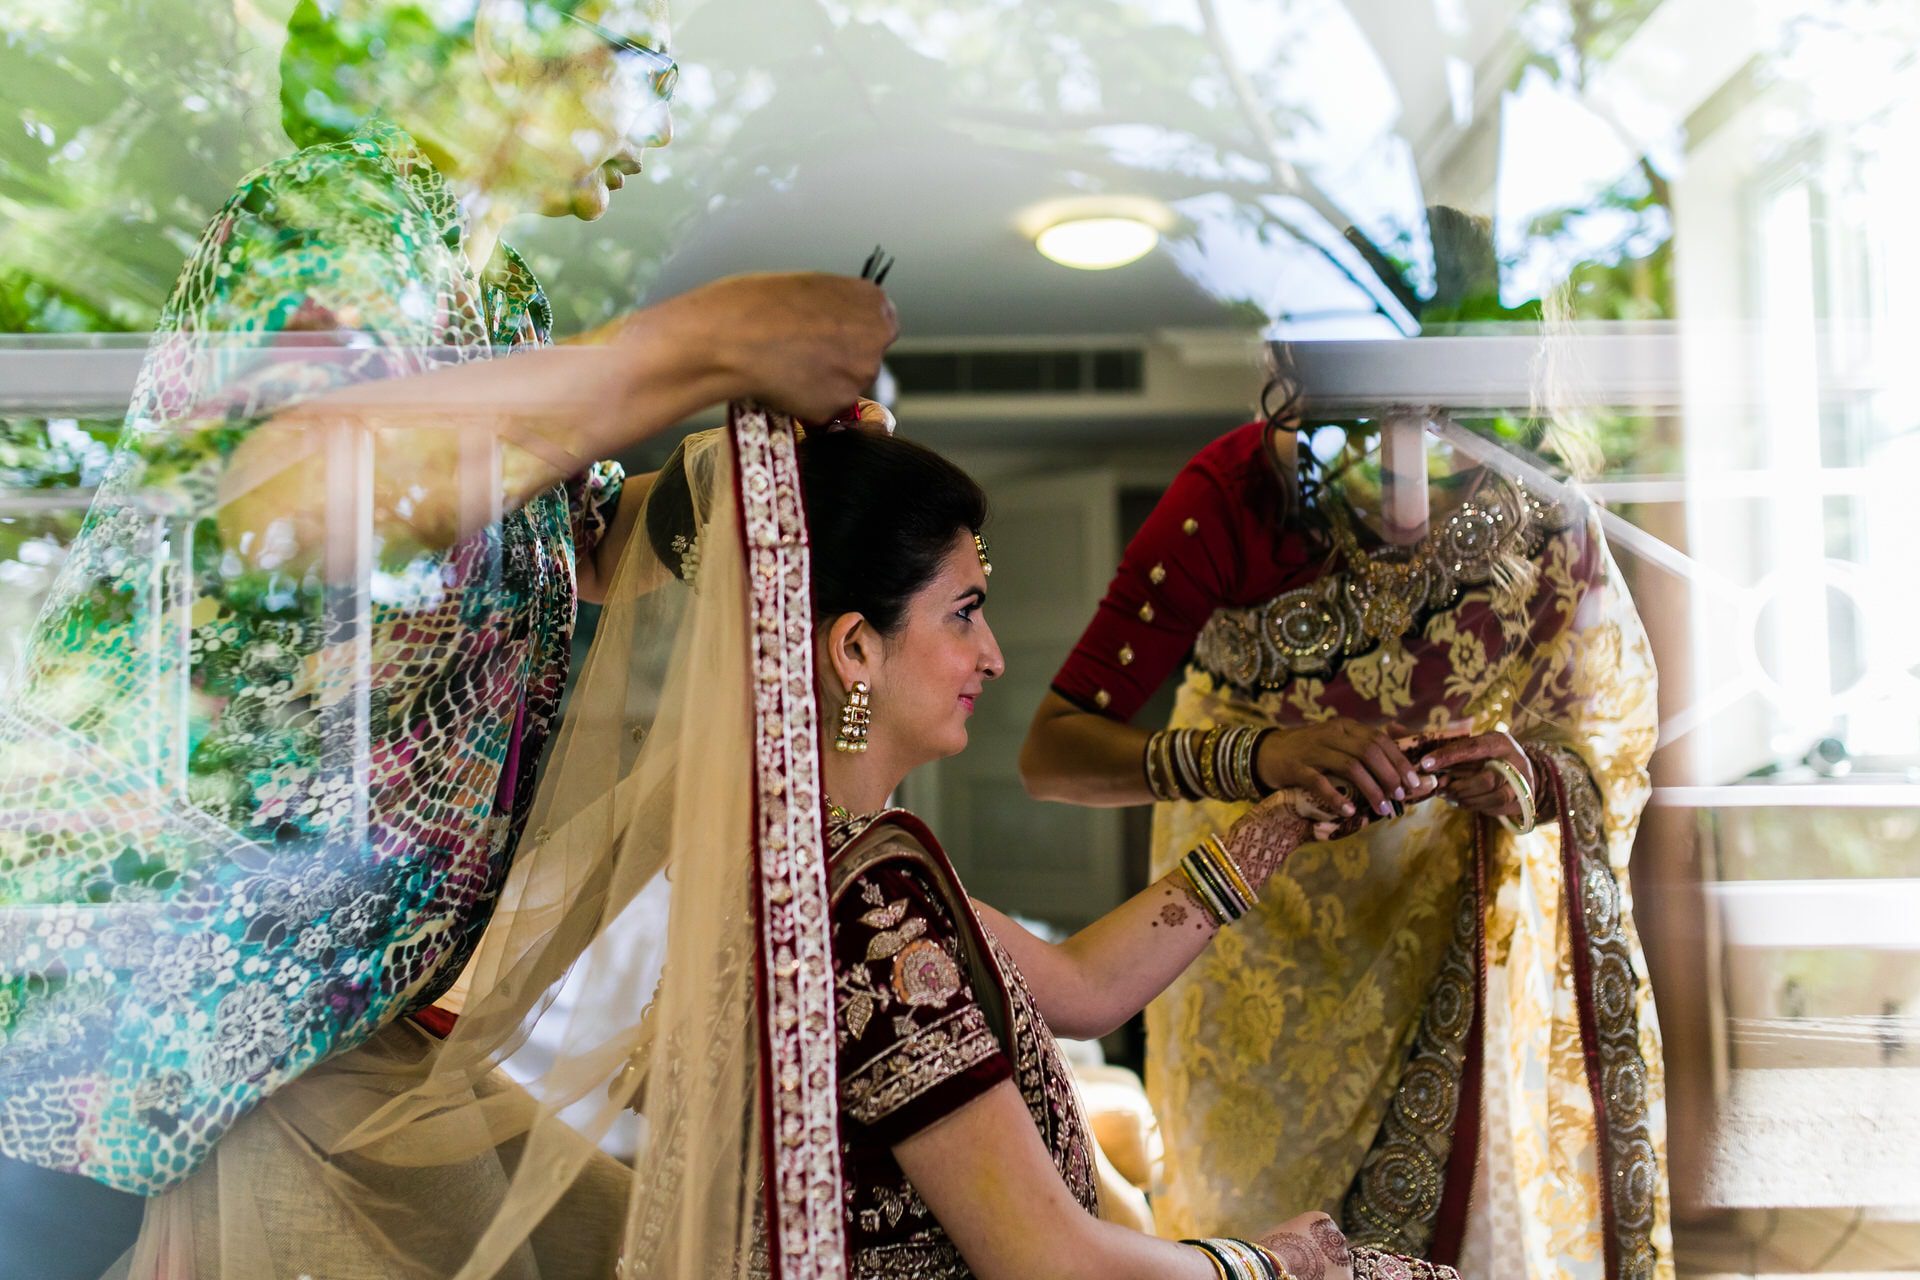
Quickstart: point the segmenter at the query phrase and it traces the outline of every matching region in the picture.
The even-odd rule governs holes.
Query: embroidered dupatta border
[[[1453,1263],[1461,1246],[1478,1151],[1481,1033],[1484,1016],[1484,940],[1486,851],[1491,819],[1477,821],[1471,888],[1462,894],[1453,933],[1403,1073],[1374,1142],[1342,1205],[1343,1226],[1356,1242]],[[1652,1240],[1660,1178],[1648,1111],[1648,1073],[1639,1049],[1635,977],[1623,928],[1619,885],[1610,866],[1600,818],[1600,798],[1583,762],[1567,748],[1535,747],[1528,752],[1556,801],[1583,1059],[1595,1117],[1605,1270],[1608,1280],[1652,1280],[1659,1258]]]
[[[1567,747],[1536,747],[1529,754],[1552,789],[1560,818],[1563,864],[1583,1054],[1597,1131],[1608,1280],[1652,1280],[1659,1259],[1652,1240],[1661,1178],[1652,1138],[1648,1105],[1649,1073],[1640,1051],[1636,999],[1638,985],[1624,929],[1620,887],[1609,863],[1601,816],[1601,798],[1583,761]]]
[[[844,1280],[846,1269],[836,1091],[833,988],[811,623],[809,554],[792,423],[757,406],[736,404],[730,411],[752,626],[751,674],[754,705],[754,827],[758,860],[754,900],[760,935],[756,950],[768,1259],[773,1280]]]

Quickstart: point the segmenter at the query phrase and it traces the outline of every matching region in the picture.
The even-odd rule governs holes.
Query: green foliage
[[[197,0],[90,0],[45,7],[12,0],[4,42],[0,44],[0,79],[19,108],[22,128],[0,131],[0,316],[12,331],[141,330],[151,327],[188,249],[240,174],[284,149],[275,122],[261,109],[264,85],[253,34],[240,28],[233,8]]]

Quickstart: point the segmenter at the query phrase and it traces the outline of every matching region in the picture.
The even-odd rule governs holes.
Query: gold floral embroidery
[[[1216,609],[1195,642],[1194,663],[1245,692],[1282,688],[1297,675],[1325,675],[1375,647],[1365,619],[1378,610],[1378,600],[1362,578],[1345,567],[1256,607]],[[1539,555],[1543,544],[1575,523],[1572,508],[1549,503],[1518,482],[1500,477],[1488,485],[1483,501],[1456,515],[1445,527],[1445,536],[1423,546],[1409,568],[1419,598],[1413,602],[1415,617],[1457,607],[1467,589],[1491,582],[1494,605],[1505,616],[1525,615],[1524,603],[1532,588],[1530,573],[1507,577],[1507,567]]]
[[[895,955],[910,942],[926,933],[927,921],[918,917],[908,919],[896,929],[885,930],[876,934],[869,942],[866,952],[866,959],[870,961],[885,959]]]
[[[789,955],[790,963],[767,965],[765,1002],[769,1123],[782,1140],[772,1145],[773,1218],[766,1225],[781,1257],[781,1273],[793,1280],[823,1279],[838,1272],[846,1241],[837,1199],[841,1184],[833,1044],[821,1033],[835,1016],[823,833],[820,822],[818,741],[810,676],[813,653],[807,629],[789,623],[810,616],[807,550],[793,432],[758,408],[735,405],[732,424],[759,657],[751,667],[755,683],[757,882],[761,943],[767,955]]]
[[[1161,1233],[1188,1236],[1251,1234],[1270,1228],[1273,1204],[1338,1206],[1397,1095],[1461,899],[1471,825],[1462,813],[1427,805],[1351,840],[1304,848],[1270,884],[1258,909],[1221,938],[1148,1009],[1148,1088],[1166,1144],[1165,1188],[1154,1204]],[[1645,1074],[1646,1142],[1635,1165],[1652,1218],[1645,1235],[1656,1280],[1673,1277],[1659,1102],[1662,1092],[1659,1033],[1632,924],[1627,859],[1648,786],[1645,767],[1657,734],[1654,673],[1644,632],[1591,524],[1569,523],[1538,548],[1529,601],[1480,587],[1431,615],[1412,649],[1424,664],[1458,663],[1458,683],[1420,672],[1440,693],[1398,717],[1417,731],[1489,730],[1500,698],[1522,740],[1573,743],[1598,789],[1599,843],[1617,884],[1621,943],[1635,979],[1627,1005]],[[1499,1174],[1501,1196],[1526,1229],[1515,1245],[1529,1274],[1557,1275],[1602,1256],[1595,1142],[1579,1135],[1592,1116],[1572,1002],[1537,998],[1572,982],[1557,834],[1545,828],[1523,839],[1497,833],[1489,866],[1488,963],[1501,966],[1500,1041],[1489,1040],[1483,1107],[1502,1106],[1514,1140]],[[1360,698],[1349,661],[1302,673],[1257,693],[1196,661],[1179,692],[1170,728],[1261,722],[1287,727],[1323,721]],[[1154,869],[1163,873],[1204,834],[1225,832],[1246,807],[1208,802],[1157,805],[1154,818]],[[1462,644],[1461,602],[1475,605],[1474,645]]]
[[[881,930],[891,929],[897,926],[903,917],[908,905],[907,899],[900,899],[864,914],[859,918],[862,924],[874,929]],[[871,891],[878,895],[878,888],[869,882],[861,887],[863,892]]]
[[[863,1107],[898,1106],[916,1085],[948,1078],[989,1054],[1004,1051],[1011,1061],[1013,1080],[1069,1192],[1088,1212],[1097,1212],[1098,1204],[1091,1143],[1070,1073],[1011,958],[977,919],[959,887],[947,881],[942,866],[910,843],[875,840],[853,845],[883,814],[829,828],[836,899],[858,875],[892,857],[906,858],[944,889],[950,910],[980,929],[988,951],[970,960],[928,939],[912,941],[897,954],[895,966],[932,957],[931,947],[958,972],[963,959],[976,984],[985,983],[1004,1001],[1005,1023],[997,1032],[979,1003],[970,1003],[937,1025],[944,1050],[907,1016],[894,1019],[898,1033],[912,1041],[904,1060],[895,1046],[860,1069],[860,1091]],[[849,1259],[849,1280],[904,1276],[919,1280],[962,1280],[971,1273],[902,1174],[897,1185],[850,1187],[847,1211],[866,1232],[925,1219],[901,1241],[857,1249]],[[860,965],[841,982],[842,993],[863,992],[874,1004],[874,1016],[908,1002],[905,993],[871,980],[871,965]],[[886,905],[870,879],[860,880],[862,901],[874,909]],[[861,1118],[850,1098],[844,1109],[849,1116]],[[927,1064],[944,1053],[948,1066]]]
[[[957,964],[939,945],[924,939],[907,944],[894,959],[890,986],[902,1002],[910,1006],[941,1006],[961,990],[961,978]]]
[[[890,1046],[886,1052],[847,1075],[843,1096],[848,1114],[861,1123],[873,1125],[941,1083],[1000,1052],[1000,1046],[978,1005],[970,1003],[912,1032]]]
[[[963,1280],[972,1274],[952,1242],[942,1238],[936,1240],[889,1245],[857,1250],[850,1260],[850,1276],[857,1280]]]

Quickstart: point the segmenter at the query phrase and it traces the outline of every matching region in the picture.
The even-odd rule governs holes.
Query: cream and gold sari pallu
[[[1162,1231],[1198,1235],[1256,1230],[1280,1206],[1328,1210],[1356,1240],[1452,1262],[1469,1276],[1622,1278],[1672,1275],[1659,1034],[1632,916],[1627,867],[1656,736],[1654,671],[1646,637],[1591,512],[1573,490],[1495,475],[1485,494],[1419,549],[1427,594],[1401,633],[1369,636],[1370,581],[1339,560],[1320,579],[1254,609],[1219,609],[1202,632],[1171,725],[1304,725],[1341,715],[1431,733],[1511,729],[1532,756],[1548,818],[1524,836],[1436,801],[1344,841],[1302,849],[1272,883],[1257,913],[1226,934],[1149,1011],[1148,1085],[1167,1144],[1167,1187],[1156,1208]],[[1242,807],[1207,801],[1159,805],[1154,822],[1154,874],[1163,873],[1206,832],[1226,832]]]

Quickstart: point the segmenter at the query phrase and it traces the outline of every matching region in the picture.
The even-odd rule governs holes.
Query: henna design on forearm
[[[1186,924],[1190,917],[1197,916],[1196,929],[1204,931],[1210,927],[1210,918],[1203,905],[1188,886],[1177,883],[1177,875],[1174,882],[1166,885],[1162,893],[1168,900],[1158,909],[1158,918],[1150,922],[1151,927],[1177,928]]]

